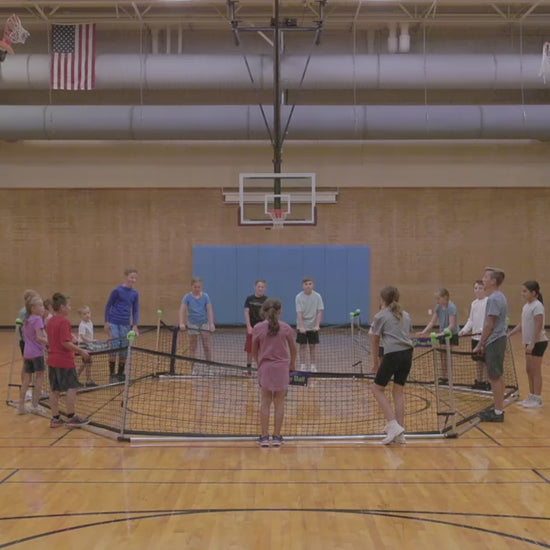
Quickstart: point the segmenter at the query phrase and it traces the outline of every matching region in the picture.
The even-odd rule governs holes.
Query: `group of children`
[[[507,338],[521,331],[525,348],[529,395],[519,404],[528,408],[542,407],[542,360],[548,341],[545,331],[545,311],[537,281],[526,281],[522,288],[523,306],[521,323],[508,332],[508,308],[506,299],[500,288],[505,276],[501,269],[489,267],[484,270],[483,278],[474,282],[474,297],[467,322],[460,330],[456,307],[445,287],[436,292],[436,308],[428,324],[417,336],[425,336],[438,323],[440,343],[458,344],[458,337],[471,333],[473,357],[478,361],[473,389],[492,390],[495,407],[480,414],[481,421],[500,422],[504,420],[504,392],[503,369]],[[268,430],[271,404],[274,408],[274,430],[270,445],[280,446],[283,441],[281,431],[284,415],[284,398],[289,382],[289,372],[295,370],[297,353],[295,342],[299,345],[300,371],[308,370],[307,355],[309,350],[309,368],[313,372],[317,371],[315,347],[319,342],[319,333],[324,307],[321,295],[315,291],[313,278],[305,277],[302,281],[302,291],[296,297],[296,332],[280,319],[282,308],[279,299],[266,297],[266,280],[256,280],[253,293],[244,302],[246,333],[247,372],[251,373],[254,359],[261,391],[260,414],[261,432],[257,443],[263,447],[270,446]],[[94,341],[90,308],[79,309],[81,317],[78,339],[73,338],[68,317],[71,309],[69,296],[59,293],[54,294],[51,314],[35,291],[26,291],[25,296],[25,312],[22,333],[24,361],[19,411],[25,413],[25,395],[34,374],[35,378],[31,412],[38,411],[45,366],[43,349],[48,345],[48,365],[52,414],[51,426],[78,426],[87,423],[74,412],[79,373],[86,371],[86,386],[95,386],[91,376],[91,359],[85,347]],[[395,286],[385,286],[380,293],[380,311],[374,316],[371,328],[371,349],[382,351],[371,355],[371,370],[375,375],[372,391],[387,421],[383,443],[404,443],[404,387],[412,365],[413,347],[411,317],[399,304],[399,291]],[[203,290],[201,278],[192,278],[190,292],[183,297],[179,311],[179,329],[188,331],[191,351],[194,356],[200,338],[207,362],[211,360],[209,334],[215,330],[212,302]],[[105,308],[105,329],[111,339],[124,341],[129,330],[138,331],[139,298],[134,286],[137,281],[137,270],[127,269],[125,281],[111,292]],[[126,352],[122,349],[109,357],[110,382],[124,381]],[[58,402],[60,392],[67,392],[68,421],[62,421],[59,415]],[[384,389],[393,378],[393,409]],[[74,353],[82,355],[83,363],[78,374],[74,362]],[[438,383],[446,384],[449,373],[444,372]]]
[[[50,300],[43,300],[35,290],[27,290],[24,294],[25,307],[18,313],[21,321],[20,346],[24,361],[22,370],[18,412],[23,415],[28,412],[44,414],[45,410],[38,404],[42,394],[44,374],[47,365],[50,390],[49,394],[52,417],[50,424],[52,428],[63,426],[78,427],[88,423],[88,419],[84,419],[75,414],[76,395],[79,388],[97,386],[92,377],[92,361],[87,348],[95,342],[90,308],[86,306],[78,310],[81,319],[77,336],[73,335],[69,318],[71,310],[70,296],[56,292]],[[137,270],[128,268],[125,273],[126,280],[112,291],[108,299],[105,310],[105,328],[110,338],[124,342],[130,329],[130,319],[134,322],[133,328],[137,331],[139,304],[137,291],[133,288],[137,280]],[[123,346],[116,345],[112,348],[121,348],[109,357],[110,383],[123,381],[126,351]],[[67,420],[62,420],[59,411],[59,397],[62,392],[66,393]],[[34,376],[34,382],[30,409],[26,409],[25,404],[27,391]],[[75,353],[82,357],[82,363],[77,371],[74,357]],[[83,371],[86,377],[84,384],[78,380]],[[117,375],[115,371],[117,355],[119,359]],[[47,346],[47,360],[45,352]]]
[[[449,292],[443,288],[436,292],[436,309],[429,323],[417,336],[425,336],[438,322],[440,331],[437,335],[443,345],[448,339],[450,345],[457,345],[459,336],[472,334],[472,354],[477,363],[477,376],[472,388],[493,391],[494,407],[479,414],[480,420],[488,422],[504,422],[504,362],[507,338],[521,331],[525,352],[529,394],[519,405],[528,408],[542,408],[542,358],[549,342],[545,332],[545,313],[538,281],[525,281],[520,292],[525,302],[520,323],[508,332],[508,307],[506,298],[500,289],[505,277],[504,272],[499,268],[486,267],[482,278],[474,283],[474,300],[471,305],[469,318],[463,328],[459,330],[456,307],[450,300]],[[411,368],[413,344],[410,336],[412,327],[409,315],[400,308],[398,290],[394,287],[385,287],[380,294],[381,309],[374,317],[371,329],[371,349],[383,350],[381,360],[378,354],[371,354],[373,361],[372,370],[376,373],[372,391],[383,412],[387,422],[383,443],[404,442],[404,413],[403,388]],[[383,390],[393,376],[393,409]],[[437,381],[443,384],[447,383],[448,372]]]
[[[35,380],[32,395],[31,407],[28,412],[39,413],[45,412],[39,405],[46,366],[45,357],[45,348],[48,347],[47,362],[50,390],[49,394],[52,418],[49,426],[53,428],[65,425],[69,427],[79,427],[89,422],[75,414],[76,396],[79,384],[75,366],[74,353],[80,354],[85,362],[91,359],[86,350],[76,345],[68,317],[71,310],[70,297],[61,293],[55,293],[51,300],[51,311],[45,308],[43,300],[36,291],[29,290],[24,293],[25,303],[24,311],[20,312],[21,325],[21,336],[23,357],[22,380],[18,410],[21,415],[26,413],[25,403],[27,390],[34,376]],[[62,420],[59,413],[59,399],[61,392],[66,392],[67,421]]]

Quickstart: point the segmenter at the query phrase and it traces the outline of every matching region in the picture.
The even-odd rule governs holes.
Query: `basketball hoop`
[[[30,34],[22,25],[19,18],[16,14],[12,14],[7,20],[4,27],[3,37],[0,41],[0,52],[6,52],[10,54],[14,53],[11,44],[25,43]]]
[[[550,42],[545,42],[543,46],[541,63],[538,77],[542,77],[544,84],[547,84],[547,79],[550,80]]]
[[[288,211],[283,209],[268,209],[268,213],[271,218],[273,225],[273,229],[281,229],[284,227],[284,223],[288,214]]]

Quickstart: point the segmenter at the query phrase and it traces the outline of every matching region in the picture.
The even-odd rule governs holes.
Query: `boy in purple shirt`
[[[116,353],[109,357],[109,363],[110,383],[124,382],[125,376],[124,372],[127,354],[127,343],[126,336],[131,329],[138,335],[139,309],[139,296],[134,287],[137,282],[138,275],[136,269],[126,269],[124,273],[125,277],[124,283],[114,288],[109,297],[105,309],[105,330],[111,339],[117,339],[113,344],[114,348],[125,347],[118,352],[118,370],[115,376],[115,371],[117,355]]]

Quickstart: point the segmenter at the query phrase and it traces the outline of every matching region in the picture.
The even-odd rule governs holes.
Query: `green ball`
[[[444,331],[444,336],[446,337],[450,337],[452,334],[451,330],[447,328]]]
[[[350,312],[350,314],[349,314],[352,319],[354,316],[354,312]]]
[[[157,314],[160,318],[161,317],[163,313],[164,312],[160,309],[157,310]]]
[[[18,327],[19,326],[23,324],[23,320],[19,318],[18,317],[15,321],[15,323]]]
[[[360,309],[356,309],[355,314],[358,315],[361,313]]]
[[[127,339],[131,342],[135,341],[136,335],[135,331],[131,330],[127,333]]]
[[[430,338],[432,339],[437,338],[437,336],[436,332],[432,332],[431,334],[430,332]]]

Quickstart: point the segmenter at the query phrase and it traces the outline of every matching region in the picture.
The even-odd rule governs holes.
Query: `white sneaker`
[[[315,364],[313,362],[310,367],[311,372],[315,373],[316,371],[317,373],[317,369]]]
[[[526,406],[527,403],[531,402],[534,396],[532,395],[534,394],[528,394],[526,398],[521,401],[518,402],[518,405],[522,406]]]
[[[404,432],[399,435],[393,440],[393,443],[402,444],[406,444],[406,439],[404,433]]]
[[[386,432],[387,436],[382,440],[382,444],[386,445],[391,443],[398,436],[402,434],[406,430],[395,420],[391,420],[386,426],[384,431]]]
[[[307,371],[307,367],[306,364],[302,364],[304,363],[300,364],[300,369],[298,369],[302,372],[306,372]]]
[[[542,406],[542,401],[540,396],[532,395],[532,399],[529,401],[523,404],[523,407],[528,408],[541,408]]]
[[[25,401],[31,401],[32,399],[32,390],[27,390],[25,397]]]

